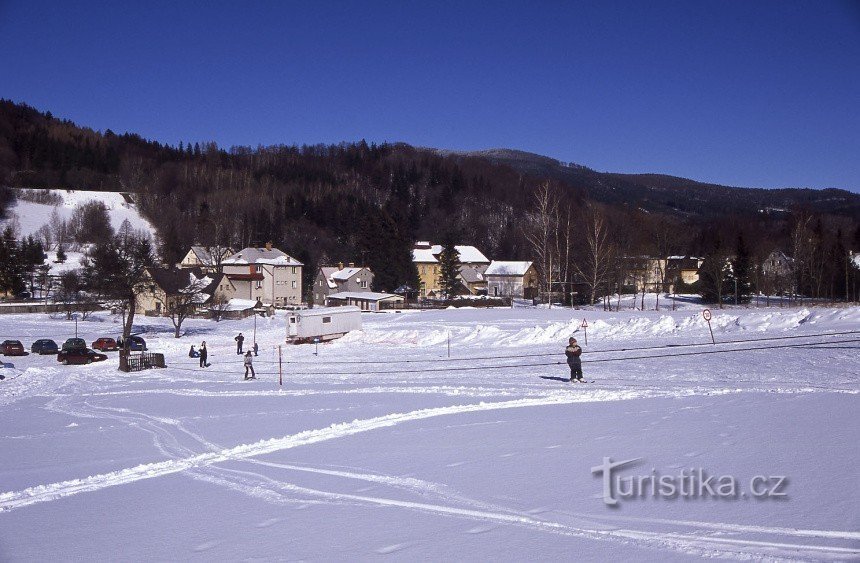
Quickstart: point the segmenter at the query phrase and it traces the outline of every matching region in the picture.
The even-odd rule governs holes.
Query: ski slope
[[[682,560],[701,556],[740,559],[850,560],[860,558],[860,494],[857,489],[860,308],[738,308],[714,312],[715,346],[698,308],[673,311],[603,311],[555,309],[469,309],[364,315],[364,328],[329,344],[282,347],[283,385],[279,385],[277,346],[284,340],[285,315],[257,319],[257,381],[245,381],[233,338],[241,330],[251,343],[255,321],[185,321],[183,338],[174,339],[167,319],[137,318],[136,327],[151,349],[165,353],[169,368],[128,374],[116,371],[116,358],[88,366],[60,366],[53,357],[4,358],[0,395],[0,561],[65,559],[130,560],[296,559],[339,560],[491,559]],[[601,478],[591,472],[606,457],[618,460],[645,458],[629,475],[672,474],[697,468],[736,478],[745,492],[753,475],[787,476],[786,498],[627,498],[616,509],[603,504]],[[63,340],[74,335],[74,323],[44,315],[2,315],[2,338]],[[589,321],[583,364],[588,384],[569,384],[562,350],[571,333],[584,345],[583,317]],[[99,315],[77,327],[87,341],[119,333],[118,318]],[[186,349],[206,339],[211,367],[199,368]]]
[[[9,209],[10,217],[3,221],[4,225],[15,218],[20,227],[19,235],[23,237],[32,234],[50,221],[52,214],[56,210],[61,219],[69,220],[77,207],[94,200],[103,202],[107,207],[112,226],[116,232],[124,221],[128,220],[133,229],[148,232],[155,238],[155,230],[151,223],[141,215],[134,203],[127,202],[123,195],[117,192],[64,190],[54,190],[40,190],[58,194],[63,198],[63,204],[55,206],[19,200]]]

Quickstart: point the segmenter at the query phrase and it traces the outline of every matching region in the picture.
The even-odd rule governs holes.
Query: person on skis
[[[206,347],[206,343],[207,342],[203,341],[198,351],[199,355],[199,366],[202,368],[208,367],[210,365],[207,362],[208,352]]]
[[[253,360],[252,353],[250,350],[245,354],[244,359],[245,374],[244,378],[245,380],[252,379],[256,379],[256,378],[253,366]],[[249,376],[249,370],[251,375]]]
[[[243,347],[244,337],[242,333],[241,332],[233,339],[236,341],[237,345],[237,355],[241,355],[243,352]]]
[[[566,347],[565,352],[570,370],[570,382],[577,381],[582,382],[582,369],[581,360],[582,348],[577,344],[577,340],[572,337],[569,340],[569,345]]]

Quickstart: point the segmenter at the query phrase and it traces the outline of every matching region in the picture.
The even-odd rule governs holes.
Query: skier
[[[567,362],[570,368],[570,382],[577,381],[582,382],[582,373],[581,358],[582,350],[575,338],[571,337],[569,340],[569,345],[566,347],[565,352],[567,358]]]
[[[252,379],[256,379],[255,372],[253,366],[252,352],[249,349],[245,355],[244,359],[245,375],[244,380]],[[248,376],[249,370],[251,375],[250,377]]]
[[[243,352],[243,347],[244,337],[242,333],[241,332],[233,339],[236,341],[237,345],[237,355],[241,355]]]
[[[255,342],[254,341],[253,348],[253,354],[254,356],[258,356],[258,344]]]
[[[208,351],[207,350],[205,341],[203,341],[199,349],[199,366],[202,368],[210,366],[207,362]]]
[[[188,356],[192,358],[199,358],[200,354],[195,348],[196,347],[192,344],[189,351]]]

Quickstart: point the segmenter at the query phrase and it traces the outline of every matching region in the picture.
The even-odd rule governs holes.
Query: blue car
[[[129,336],[127,341],[128,345],[130,351],[147,351],[147,346],[145,340],[139,336]],[[124,347],[118,343],[123,342],[121,337],[117,339],[118,346],[119,344],[120,348]]]
[[[57,343],[51,339],[40,339],[31,344],[31,352],[35,354],[46,355],[54,355],[58,353],[59,349]]]

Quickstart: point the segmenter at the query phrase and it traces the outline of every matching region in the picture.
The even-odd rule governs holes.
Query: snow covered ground
[[[251,343],[255,321],[186,321],[184,338],[174,339],[167,319],[139,318],[137,325],[152,350],[165,352],[169,368],[129,374],[116,371],[117,358],[88,366],[60,366],[52,356],[5,358],[0,399],[0,560],[157,560],[288,559],[347,560],[481,559],[683,560],[696,557],[850,560],[860,558],[860,493],[857,486],[860,372],[860,308],[727,309],[713,313],[714,345],[698,307],[676,311],[572,311],[568,309],[469,309],[364,315],[365,329],[323,346],[283,346],[283,386],[278,385],[277,347],[285,335],[285,315],[257,319],[258,381],[245,381],[232,337],[241,330]],[[604,503],[602,476],[591,471],[605,459],[641,461],[617,471],[620,476],[690,476],[699,468],[711,475],[737,478],[735,498],[644,495],[620,500],[614,508]],[[0,316],[2,338],[63,340],[74,335],[74,323],[45,315]],[[583,316],[589,321],[584,361],[587,384],[570,384],[562,350],[572,333],[584,344]],[[118,319],[99,315],[77,327],[86,340],[119,334]],[[753,498],[755,476],[784,477],[777,497]],[[185,352],[206,339],[212,366],[203,370]]]
[[[155,236],[155,229],[145,218],[141,216],[135,204],[127,202],[122,193],[112,192],[96,191],[58,190],[38,190],[47,191],[59,195],[64,202],[60,205],[51,205],[19,200],[10,209],[10,216],[2,222],[16,221],[20,228],[19,235],[23,237],[32,234],[49,222],[55,210],[61,219],[69,220],[76,208],[90,201],[101,201],[106,205],[113,229],[118,230],[124,221],[128,220],[133,229],[146,231]]]

